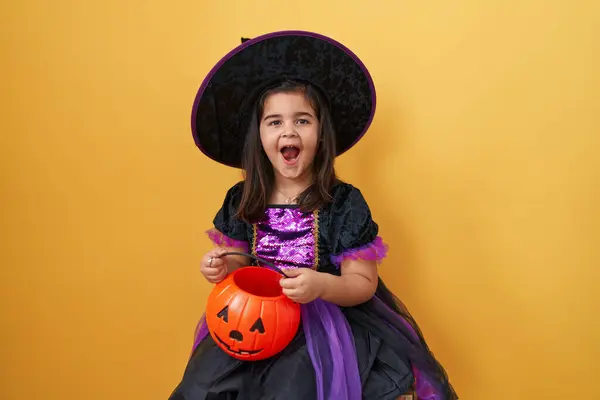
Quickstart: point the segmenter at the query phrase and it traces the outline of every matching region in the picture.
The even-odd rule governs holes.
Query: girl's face
[[[260,136],[262,145],[278,177],[293,180],[304,179],[311,171],[317,148],[320,126],[315,112],[301,90],[294,92],[282,92],[269,95],[264,102],[264,110],[260,123]]]

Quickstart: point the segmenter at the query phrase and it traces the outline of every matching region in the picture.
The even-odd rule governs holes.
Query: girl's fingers
[[[283,290],[282,288],[282,293],[288,297],[290,297],[290,298],[299,296],[300,294],[298,290],[294,288],[290,289],[288,288],[284,288]]]
[[[209,269],[204,271],[204,275],[208,277],[214,277],[220,275],[224,273],[224,270],[217,270]]]
[[[209,256],[215,258],[219,258],[223,256],[227,251],[226,249],[220,248],[215,248],[208,253]]]
[[[223,268],[225,264],[224,260],[220,258],[212,257],[208,257],[205,261],[203,266],[207,269],[216,269]]]
[[[204,264],[205,265],[210,268],[211,267],[215,267],[221,264],[224,264],[225,260],[221,257],[228,251],[226,249],[218,248],[216,248],[207,253],[205,257]]]
[[[207,269],[203,271],[202,271],[205,276],[210,277],[214,277],[227,274],[226,273],[226,269],[225,268],[222,268],[218,269]]]
[[[209,265],[209,268],[217,269],[226,267],[225,266],[225,263],[223,259],[218,258],[214,258],[212,261],[212,265]]]
[[[222,281],[226,276],[226,271],[223,270],[216,273],[205,273],[204,275],[207,280],[212,283],[216,283]]]
[[[221,248],[215,248],[206,254],[203,258],[201,264],[201,271],[207,281],[211,283],[217,283],[221,281],[226,277],[227,273],[227,266],[225,261],[222,257],[226,250]]]
[[[285,289],[294,289],[298,287],[297,282],[292,278],[284,278],[280,280],[280,286]]]

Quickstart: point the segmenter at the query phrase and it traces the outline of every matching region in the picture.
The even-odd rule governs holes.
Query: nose
[[[294,138],[298,136],[298,134],[292,131],[290,132],[285,131],[287,132],[283,133],[281,137],[284,138]]]
[[[288,138],[293,137],[297,137],[298,135],[295,130],[295,128],[294,124],[286,123],[282,132],[282,137]]]
[[[230,338],[237,341],[243,341],[243,337],[242,333],[236,330],[232,330],[229,335]]]

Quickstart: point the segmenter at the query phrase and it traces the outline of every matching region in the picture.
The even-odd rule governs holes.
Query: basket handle
[[[250,258],[261,263],[270,267],[282,275],[287,278],[289,278],[281,269],[271,262],[257,256],[251,254],[240,252],[226,252],[222,254],[222,256],[233,255],[237,255]]]

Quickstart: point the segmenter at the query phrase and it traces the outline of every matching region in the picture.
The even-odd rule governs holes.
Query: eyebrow
[[[306,116],[310,117],[315,118],[311,113],[307,112],[298,112],[294,114],[294,117],[306,117]],[[265,120],[275,118],[282,118],[282,115],[280,114],[270,114],[266,116],[262,119]]]

